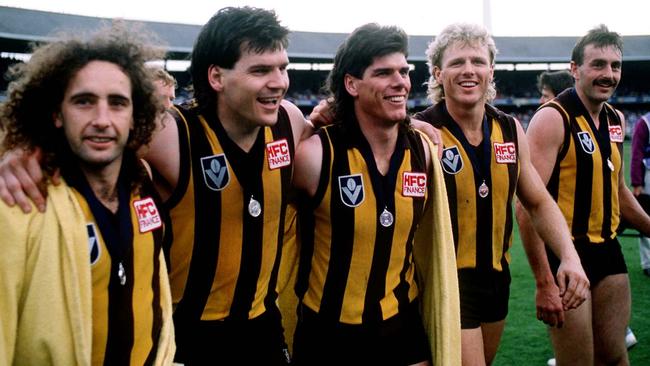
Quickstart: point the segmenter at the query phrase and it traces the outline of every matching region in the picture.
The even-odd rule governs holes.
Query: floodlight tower
[[[491,0],[483,0],[483,26],[487,29],[490,34],[492,33],[492,29],[491,4]]]

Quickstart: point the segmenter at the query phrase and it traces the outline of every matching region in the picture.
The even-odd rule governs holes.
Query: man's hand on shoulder
[[[30,200],[35,204],[39,211],[44,212],[46,192],[43,184],[44,178],[40,164],[42,156],[40,148],[33,151],[26,151],[18,148],[7,152],[0,158],[0,197],[7,205],[12,206],[18,204],[25,214],[31,212],[31,205]],[[56,185],[60,182],[58,174],[52,180]]]
[[[427,135],[427,136],[438,148],[438,159],[442,159],[442,153],[443,147],[441,134],[440,130],[431,125],[432,124],[412,118],[410,120],[411,127],[412,127]]]

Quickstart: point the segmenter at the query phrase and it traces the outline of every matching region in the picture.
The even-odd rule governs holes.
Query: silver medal
[[[607,162],[608,166],[612,172],[613,170],[614,172],[615,168],[614,165],[610,159],[608,158],[607,157]]]
[[[483,182],[478,189],[478,193],[481,198],[483,198],[487,197],[489,193],[489,189],[484,180]]]
[[[251,196],[251,198],[248,205],[248,210],[249,214],[253,217],[258,217],[261,213],[262,211],[261,204]]]
[[[118,264],[118,276],[120,281],[120,285],[122,285],[122,286],[126,284],[126,275],[124,267],[121,261]]]
[[[391,212],[390,212],[386,209],[384,209],[382,213],[381,213],[379,218],[381,226],[387,227],[391,226],[393,223],[393,216]]]

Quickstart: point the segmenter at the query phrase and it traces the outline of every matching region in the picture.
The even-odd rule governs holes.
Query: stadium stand
[[[495,79],[499,93],[494,103],[501,109],[518,117],[525,126],[538,104],[539,97],[536,87],[536,76],[544,69],[564,64],[568,65],[570,54],[577,37],[494,37],[499,49]],[[9,66],[28,54],[32,43],[46,42],[59,31],[85,31],[93,29],[111,20],[106,18],[91,17],[0,6],[0,73],[5,74]],[[347,34],[304,32],[291,32],[288,52],[291,62],[303,67],[290,69],[291,86],[287,96],[308,114],[321,98],[320,89],[327,75],[326,64],[331,63],[337,47],[345,38]],[[629,137],[637,117],[650,110],[650,46],[650,35],[637,36],[624,36],[623,77],[617,92],[610,102],[626,113]],[[200,25],[137,21],[160,38],[161,46],[168,50],[165,66],[175,60],[188,60],[194,40],[200,29]],[[413,86],[409,106],[414,112],[427,106],[425,81],[428,77],[424,51],[433,36],[410,36],[409,61],[413,66],[411,77]],[[179,82],[178,102],[191,98],[191,93],[184,88],[190,84],[189,73],[182,71],[168,69]],[[3,77],[0,81],[0,101],[2,101],[7,82]]]

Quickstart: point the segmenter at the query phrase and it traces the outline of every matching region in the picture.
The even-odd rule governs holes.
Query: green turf
[[[500,366],[513,365],[546,365],[547,359],[553,356],[545,325],[536,319],[535,315],[534,280],[516,229],[513,243],[511,272],[512,276],[511,293],[509,305],[509,314],[506,321],[506,327],[494,365]],[[629,351],[630,365],[650,365],[650,278],[643,275],[639,264],[638,237],[626,236],[636,234],[634,230],[627,230],[625,236],[619,237],[628,268],[632,294],[632,315],[630,324],[639,343]],[[629,143],[625,145],[626,177],[629,182]]]

